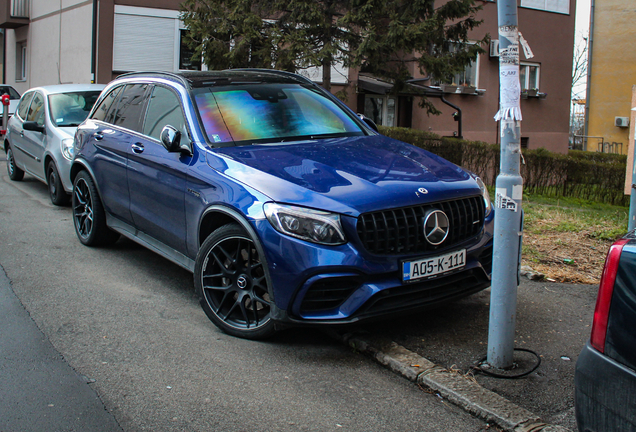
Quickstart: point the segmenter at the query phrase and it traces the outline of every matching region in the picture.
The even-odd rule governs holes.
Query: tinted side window
[[[36,92],[28,110],[27,121],[35,121],[40,125],[44,125],[44,97],[38,92]]]
[[[155,86],[149,104],[143,129],[144,134],[159,140],[162,129],[167,125],[171,125],[181,132],[181,142],[185,143],[190,141],[187,129],[187,122],[182,110],[180,101],[177,95],[172,91],[167,88],[160,86]]]
[[[93,119],[98,120],[105,121],[109,110],[113,104],[120,92],[123,86],[119,86],[114,89],[104,98],[100,104],[96,109],[91,117]]]
[[[33,95],[33,92],[27,92],[22,98],[17,109],[17,112],[20,118],[25,119],[26,119],[28,107]]]
[[[139,131],[144,111],[146,91],[148,87],[148,84],[128,84],[125,88],[119,102],[117,112],[113,124],[133,130]]]

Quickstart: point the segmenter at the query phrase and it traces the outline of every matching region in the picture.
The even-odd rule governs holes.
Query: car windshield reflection
[[[100,94],[100,91],[88,91],[84,92],[73,92],[48,95],[50,110],[51,120],[57,127],[75,127],[82,123],[86,118]]]
[[[236,145],[294,142],[310,139],[329,138],[364,135],[362,130],[350,115],[344,111],[331,100],[312,89],[300,85],[288,84],[256,84],[231,87],[229,86],[198,89],[195,95],[196,104],[209,142],[213,144],[232,143]]]

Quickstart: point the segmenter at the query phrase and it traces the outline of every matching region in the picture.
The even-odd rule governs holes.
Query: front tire
[[[19,181],[23,179],[25,172],[16,166],[12,149],[10,145],[7,145],[6,153],[7,161],[7,169],[10,179],[14,181]]]
[[[55,164],[53,161],[49,161],[47,168],[47,176],[50,198],[52,203],[57,206],[64,206],[68,204],[70,200],[70,197],[65,191]]]
[[[271,318],[271,304],[273,300],[270,295],[271,284],[254,242],[242,228],[235,224],[228,224],[214,231],[203,243],[196,258],[194,274],[195,286],[202,307],[210,319],[219,328],[230,335],[250,339],[263,339],[275,333],[274,323]]]
[[[81,171],[74,180],[74,184],[72,197],[73,219],[76,233],[81,243],[88,246],[99,246],[111,244],[117,241],[119,234],[111,230],[106,224],[106,215],[94,183],[89,173],[85,171]]]

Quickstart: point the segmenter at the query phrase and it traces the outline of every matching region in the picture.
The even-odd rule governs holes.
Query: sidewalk
[[[2,267],[0,269],[0,377],[0,432],[82,431],[87,432],[122,432],[114,417],[106,411],[101,401],[93,390],[87,384],[87,379],[78,375],[63,359],[36,325],[13,292]]]
[[[544,423],[557,425],[570,430],[577,430],[574,415],[574,371],[577,358],[589,336],[598,287],[591,285],[581,285],[533,282],[523,277],[518,292],[515,348],[531,349],[541,357],[541,366],[527,377],[516,379],[493,378],[480,373],[472,374],[472,365],[486,355],[488,342],[489,299],[490,289],[439,308],[396,320],[359,326],[340,336],[350,344],[372,356],[378,361],[408,378],[432,389],[441,396],[484,418],[494,421],[505,430],[558,430],[542,428]],[[520,352],[514,356],[522,371],[536,361],[531,354]],[[526,421],[525,427],[533,423],[540,429],[524,429],[514,423],[520,419]]]

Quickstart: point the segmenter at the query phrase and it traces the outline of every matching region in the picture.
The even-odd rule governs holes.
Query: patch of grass
[[[523,199],[529,203],[538,204],[554,205],[569,208],[596,210],[604,212],[611,211],[618,211],[616,212],[624,211],[628,212],[629,208],[627,207],[601,203],[589,200],[570,197],[553,198],[548,196],[531,193],[527,193],[524,191]]]
[[[613,240],[624,235],[627,231],[629,209],[625,207],[568,198],[553,198],[537,195],[529,194],[524,196],[523,206],[525,217],[524,229],[531,233],[540,234],[548,231],[560,233],[579,233],[588,237],[606,240]]]
[[[537,248],[531,245],[526,242],[522,242],[522,256],[527,260],[533,262],[539,262],[543,258],[543,254],[541,254]]]

